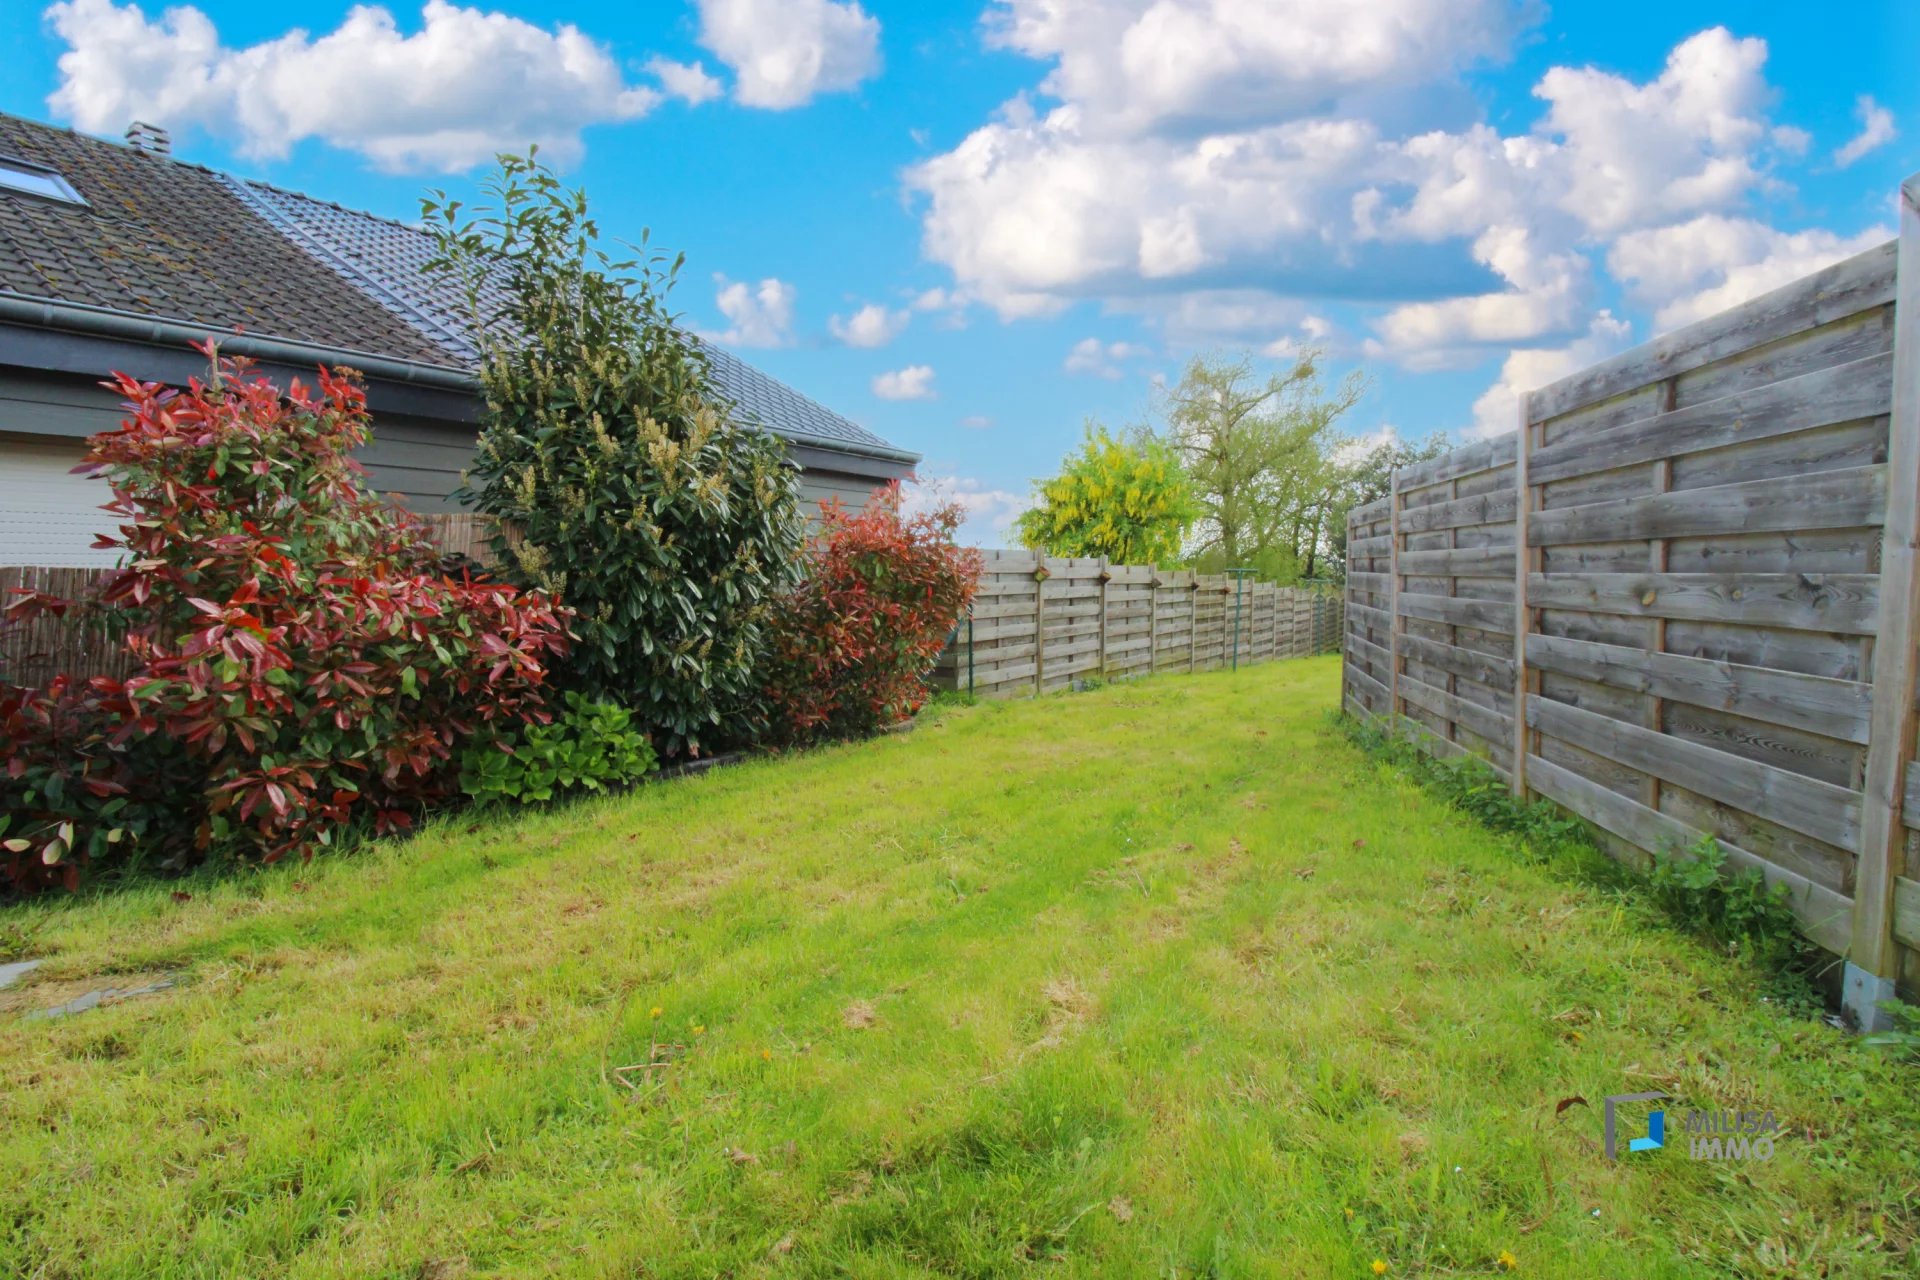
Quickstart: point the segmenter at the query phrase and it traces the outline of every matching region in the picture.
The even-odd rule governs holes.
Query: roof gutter
[[[180,347],[212,338],[224,353],[287,364],[332,366],[347,365],[374,379],[479,396],[481,389],[477,376],[465,369],[421,363],[298,340],[222,331],[211,325],[165,319],[109,308],[0,291],[0,321],[162,346]],[[920,461],[919,453],[799,432],[776,431],[761,424],[772,435],[823,450],[910,466]]]
[[[425,364],[304,341],[222,331],[216,326],[164,319],[99,306],[0,292],[0,321],[167,346],[182,346],[212,338],[224,353],[299,365],[347,365],[373,378],[477,395],[480,384],[471,372],[451,367]]]

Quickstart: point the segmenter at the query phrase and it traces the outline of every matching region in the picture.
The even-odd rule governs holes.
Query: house
[[[273,378],[310,377],[316,364],[345,363],[363,371],[376,437],[360,456],[374,485],[422,513],[456,510],[451,498],[475,443],[480,410],[473,345],[460,321],[456,289],[423,273],[434,247],[422,229],[170,158],[164,133],[138,125],[122,145],[0,113],[0,565],[85,566],[111,564],[112,554],[89,547],[108,521],[96,508],[107,498],[102,481],[71,474],[89,436],[120,419],[119,398],[97,384],[112,370],[150,381],[182,383],[205,366],[187,344],[216,335],[227,353],[250,356]],[[740,419],[783,438],[808,503],[834,496],[858,507],[876,486],[909,475],[919,459],[709,343],[712,379]]]

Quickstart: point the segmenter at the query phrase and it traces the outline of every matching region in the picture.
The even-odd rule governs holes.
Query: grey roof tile
[[[349,283],[312,270],[312,261],[269,227],[210,171],[63,129],[0,114],[0,153],[59,171],[87,203],[81,206],[0,189],[0,291],[179,321],[218,331],[239,328],[254,334],[315,343],[349,353],[378,354],[419,363],[452,365],[443,350]]]
[[[477,358],[461,284],[424,268],[437,254],[431,236],[423,229],[258,182],[221,175],[229,188],[290,240],[402,318],[451,357],[468,366]],[[915,462],[917,457],[760,371],[719,346],[700,340],[708,357],[712,382],[745,420],[777,435],[824,448],[876,452]],[[482,284],[482,307],[491,315],[503,308],[504,292],[496,286]]]

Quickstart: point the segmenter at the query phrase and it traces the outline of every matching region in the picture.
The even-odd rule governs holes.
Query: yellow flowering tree
[[[1018,529],[1024,545],[1051,555],[1066,557],[1103,557],[1122,564],[1159,564],[1177,559],[1200,510],[1190,480],[1173,448],[1143,432],[1117,438],[1101,425],[1089,422],[1081,448],[1064,459],[1059,475],[1035,483],[1036,505],[1021,516]]]

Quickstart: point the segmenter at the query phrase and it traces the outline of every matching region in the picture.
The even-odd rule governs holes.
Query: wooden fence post
[[[1920,177],[1918,173],[1901,185],[1896,279],[1892,398],[1887,459],[1887,492],[1881,561],[1879,617],[1872,662],[1872,697],[1849,952],[1844,974],[1843,1007],[1863,1030],[1886,1030],[1892,1019],[1879,1005],[1896,997],[1899,950],[1892,933],[1896,884],[1903,859],[1905,782],[1915,736],[1916,623],[1920,623]]]
[[[1047,577],[1045,556],[1037,556],[1033,578],[1035,585],[1035,602],[1034,616],[1035,620],[1034,689],[1035,696],[1039,696],[1043,690],[1044,656],[1044,588]]]
[[[1523,802],[1527,796],[1526,765],[1529,743],[1527,718],[1529,683],[1526,655],[1526,643],[1531,621],[1528,605],[1528,580],[1534,558],[1528,545],[1528,514],[1532,500],[1528,472],[1528,460],[1531,447],[1531,395],[1523,391],[1519,397],[1519,416],[1515,455],[1515,478],[1516,492],[1515,519],[1514,666],[1515,678],[1513,702],[1514,729],[1513,756],[1510,773],[1512,793]]]
[[[1188,587],[1188,596],[1189,608],[1188,627],[1189,675],[1197,670],[1199,586],[1198,574],[1194,573]]]
[[[1110,560],[1106,557],[1100,557],[1101,572],[1099,579],[1098,614],[1098,663],[1097,667],[1100,677],[1104,679],[1107,674],[1108,644],[1108,588],[1110,576]]]
[[[1161,581],[1157,565],[1151,568],[1148,576],[1149,590],[1149,674],[1155,674],[1157,670],[1158,600]]]

